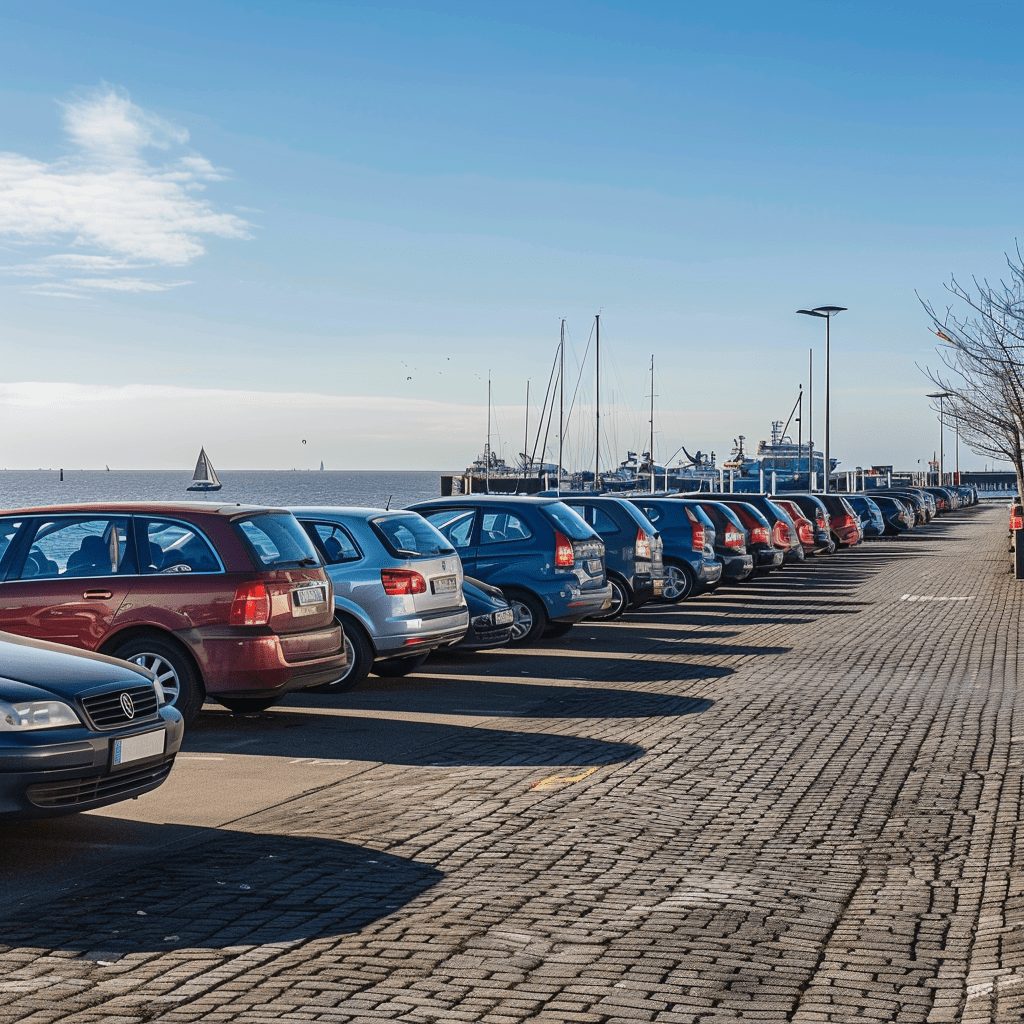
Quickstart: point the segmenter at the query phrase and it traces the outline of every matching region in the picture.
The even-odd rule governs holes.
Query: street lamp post
[[[824,454],[824,493],[829,493],[830,474],[831,470],[830,453],[830,324],[831,318],[840,312],[846,311],[847,307],[831,306],[822,306],[811,309],[799,309],[797,313],[826,319],[825,399]]]
[[[926,395],[931,399],[938,399],[939,403],[940,439],[939,459],[938,486],[940,487],[944,486],[944,430],[943,407],[943,400],[951,396],[950,392],[938,392]]]

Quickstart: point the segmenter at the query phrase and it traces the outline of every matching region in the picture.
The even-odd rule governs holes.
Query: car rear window
[[[235,521],[231,524],[258,568],[269,569],[322,564],[312,542],[292,515],[285,513],[263,513]]]
[[[370,521],[372,527],[387,549],[392,555],[399,558],[422,557],[430,557],[453,554],[455,550],[444,536],[421,516],[415,513],[403,513],[377,517]]]
[[[581,517],[563,502],[554,502],[542,506],[541,512],[553,525],[570,539],[577,540],[584,540],[591,539],[595,533]]]

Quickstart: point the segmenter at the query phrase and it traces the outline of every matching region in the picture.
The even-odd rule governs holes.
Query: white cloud
[[[15,153],[0,153],[0,237],[27,246],[57,246],[78,251],[57,253],[11,268],[15,274],[50,278],[63,285],[62,292],[78,294],[99,288],[122,291],[154,291],[180,284],[148,286],[138,275],[139,269],[186,265],[205,253],[203,237],[249,239],[249,224],[235,214],[218,212],[200,195],[207,182],[224,180],[225,174],[200,155],[188,151],[169,161],[158,165],[147,161],[145,150],[167,150],[187,144],[188,132],[138,107],[123,93],[110,89],[63,105],[66,132],[75,148],[74,155],[48,163]],[[135,276],[120,278],[125,284],[100,283],[94,278],[67,279],[67,273],[81,270],[117,275],[131,269]]]

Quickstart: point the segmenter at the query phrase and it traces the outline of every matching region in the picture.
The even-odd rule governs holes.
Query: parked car
[[[754,576],[763,576],[782,566],[785,558],[785,549],[775,544],[771,524],[758,508],[747,502],[719,495],[718,499],[732,509],[740,519],[748,533],[748,547],[754,558]]]
[[[316,688],[322,692],[339,692],[353,688],[371,671],[380,676],[397,677],[419,668],[432,650],[459,642],[469,629],[469,613],[463,593],[463,569],[459,557],[447,539],[415,513],[406,511],[350,507],[295,507],[291,509],[320,555],[333,586],[335,618],[344,630],[349,665],[340,676]]]
[[[606,576],[604,542],[590,526],[558,498],[499,495],[468,495],[421,502],[409,506],[439,530],[459,554],[466,573],[502,589],[515,614],[511,643],[532,644],[544,634],[559,635],[568,631],[573,624],[611,607],[612,591]]]
[[[334,623],[331,585],[314,547],[292,515],[284,510],[232,504],[179,503],[98,503],[17,510],[0,515],[0,629],[126,659],[152,672],[188,724],[208,697],[236,711],[258,710],[274,704],[286,693],[336,679],[347,665],[341,629]]]
[[[565,497],[565,502],[591,526],[604,542],[607,575],[613,594],[611,607],[593,617],[608,620],[618,618],[628,608],[639,608],[652,599],[661,596],[664,581],[663,542],[659,532],[637,507],[624,498],[597,495],[590,497]]]
[[[878,506],[883,518],[885,535],[897,535],[914,528],[915,524],[915,516],[912,504],[893,497],[879,494],[872,494],[872,501]]]
[[[864,538],[882,536],[885,532],[885,522],[880,508],[873,499],[861,494],[850,494],[845,496],[847,501],[858,515],[861,523]]]
[[[915,525],[923,525],[933,519],[933,498],[917,490],[909,489],[887,489],[883,491],[873,492],[873,497],[882,496],[895,498],[904,503],[909,503],[915,514]]]
[[[723,569],[721,579],[721,583],[736,583],[749,579],[754,571],[754,557],[747,549],[748,534],[742,522],[733,509],[721,502],[695,499],[694,503],[698,505],[711,520],[714,526],[714,539],[713,546],[716,558],[722,565]]]
[[[0,819],[58,816],[92,809],[139,796],[160,786],[167,778],[183,738],[182,715],[170,705],[161,686],[147,671],[108,657],[74,651],[60,645],[0,633]]]
[[[691,507],[675,498],[659,496],[643,496],[629,499],[660,533],[664,547],[663,558],[665,576],[661,600],[674,604],[720,582],[723,568],[714,553],[714,526],[710,518],[697,506]]]
[[[819,544],[814,524],[808,516],[798,504],[786,498],[777,495],[772,501],[788,513],[794,524],[798,538],[804,553],[805,557],[810,557],[819,552]]]
[[[859,515],[843,496],[833,493],[815,495],[818,499],[822,501],[829,513],[830,529],[837,547],[851,547],[860,543],[864,539]]]
[[[470,577],[463,577],[463,590],[469,610],[469,629],[464,638],[455,645],[461,649],[477,649],[504,646],[510,642],[515,618],[514,611],[499,588]]]
[[[815,554],[825,553],[830,554],[836,550],[836,545],[831,533],[829,512],[818,495],[806,493],[786,493],[786,500],[799,507],[813,523],[815,539]]]

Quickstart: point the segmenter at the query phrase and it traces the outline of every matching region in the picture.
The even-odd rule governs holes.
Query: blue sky
[[[656,451],[664,459],[680,445],[725,455],[738,433],[755,442],[791,407],[815,346],[816,437],[821,440],[823,324],[794,314],[799,307],[833,302],[850,308],[833,323],[833,450],[845,468],[883,462],[913,469],[938,446],[938,428],[917,363],[934,362],[932,339],[914,290],[940,304],[948,276],[996,276],[1020,232],[1022,71],[1017,42],[1024,18],[1017,5],[627,4],[604,3],[356,5],[333,3],[38,4],[6,7],[0,34],[0,466],[187,467],[202,442],[220,466],[277,468],[323,461],[335,468],[461,468],[484,443],[488,371],[497,407],[495,443],[510,459],[522,446],[526,378],[539,406],[563,315],[568,320],[574,371],[601,310],[607,463],[618,462],[645,432],[648,360],[655,355]],[[587,367],[567,441],[588,462],[592,391]]]

